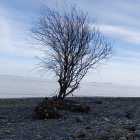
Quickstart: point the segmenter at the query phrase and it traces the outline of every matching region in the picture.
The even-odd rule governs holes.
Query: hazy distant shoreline
[[[50,98],[52,94],[58,92],[59,86],[57,82],[52,80],[48,80],[35,78],[26,77],[14,76],[0,76],[0,98],[11,98],[38,97],[44,97],[49,96]],[[92,97],[96,96],[103,97],[140,97],[140,87],[131,86],[127,86],[117,85],[109,83],[104,83],[86,82],[82,82],[80,85],[79,89],[74,92],[73,94],[74,96],[83,97],[87,96],[88,97]]]

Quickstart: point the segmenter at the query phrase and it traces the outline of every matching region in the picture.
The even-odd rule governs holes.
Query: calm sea
[[[35,78],[22,77],[14,76],[0,76],[0,98],[10,98],[29,97],[43,97],[50,96],[56,92],[57,93],[59,87],[57,83],[57,82],[50,80],[46,80]],[[140,97],[140,87],[130,86],[114,85],[116,84],[105,83],[83,82],[82,84],[81,82],[80,88],[74,92],[74,96],[89,96],[87,97],[96,96],[103,96],[122,97]]]

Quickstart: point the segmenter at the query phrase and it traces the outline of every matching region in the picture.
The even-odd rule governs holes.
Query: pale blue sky
[[[140,7],[140,0],[77,0],[17,0],[1,0],[0,3],[0,58],[0,75],[12,75],[37,77],[41,75],[36,72],[32,71],[37,61],[34,56],[40,53],[36,50],[29,47],[33,45],[28,40],[28,30],[32,22],[34,22],[39,12],[40,6],[44,4],[50,7],[61,6],[61,4],[65,3],[69,4],[71,2],[76,3],[78,7],[84,11],[88,11],[90,17],[92,18],[96,17],[100,30],[113,42],[114,52],[113,56],[106,65],[102,66],[99,70],[92,73],[87,76],[84,80],[89,81],[106,82],[110,82],[118,84],[135,85],[140,86]]]

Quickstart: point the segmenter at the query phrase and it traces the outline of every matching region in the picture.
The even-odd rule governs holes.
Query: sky
[[[39,61],[35,58],[41,53],[32,46],[37,45],[30,41],[29,30],[30,26],[31,28],[32,23],[36,21],[36,18],[39,14],[39,10],[42,5],[50,6],[50,8],[57,7],[61,7],[63,3],[70,4],[76,4],[78,8],[88,13],[91,18],[96,18],[97,23],[101,32],[111,40],[113,47],[113,55],[108,61],[108,62],[97,70],[94,70],[87,75],[83,80],[85,81],[94,82],[111,83],[125,85],[129,85],[140,86],[140,14],[140,0],[91,0],[29,0],[0,0],[0,75],[11,75],[20,76],[37,77],[44,78],[44,75],[38,71],[34,69]],[[45,74],[45,78],[53,78],[49,74]]]

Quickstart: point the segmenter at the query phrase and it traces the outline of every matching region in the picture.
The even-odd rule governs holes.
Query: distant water
[[[55,93],[59,87],[57,83],[57,82],[50,80],[46,80],[35,78],[22,77],[14,76],[0,76],[0,98],[10,98],[29,97],[42,97],[51,96],[51,94]],[[74,92],[74,96],[86,96],[90,97],[97,96],[103,96],[122,97],[140,97],[140,87],[115,85],[108,83],[104,83],[87,82],[83,82],[82,84],[81,82],[80,88]]]

